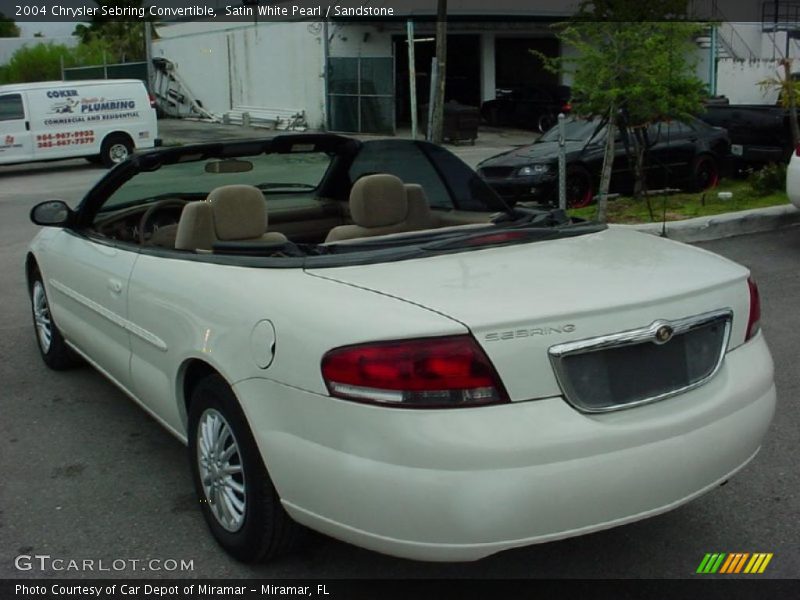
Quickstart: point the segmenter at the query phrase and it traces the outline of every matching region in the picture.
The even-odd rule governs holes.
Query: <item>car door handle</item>
[[[123,286],[122,282],[116,279],[108,279],[108,289],[114,294],[119,294],[122,292]]]

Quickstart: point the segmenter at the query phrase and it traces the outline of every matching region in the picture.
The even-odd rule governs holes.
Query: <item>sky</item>
[[[46,37],[61,37],[71,35],[75,28],[76,22],[35,22],[15,21],[21,30],[21,37],[33,37],[35,33],[40,32]]]

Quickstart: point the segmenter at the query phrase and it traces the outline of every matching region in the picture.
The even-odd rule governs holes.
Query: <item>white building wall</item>
[[[166,58],[174,63],[179,77],[187,85],[189,93],[202,103],[204,108],[215,114],[221,114],[231,109],[230,80],[228,61],[227,36],[225,30],[216,32],[190,33],[186,35],[159,39],[153,43],[153,56]]]
[[[568,44],[560,43],[561,53],[561,57],[568,60],[578,56],[578,51],[575,47]],[[572,86],[574,78],[572,73],[567,71],[562,71],[561,76],[561,85]]]
[[[778,61],[765,59],[749,61],[730,59],[719,59],[717,70],[717,88],[718,94],[727,96],[731,104],[774,104],[777,100],[778,94],[775,90],[764,92],[757,83],[765,79],[778,76]]]
[[[494,32],[480,33],[481,53],[481,100],[485,101],[496,99],[496,79],[495,36]]]
[[[381,27],[358,23],[339,24],[331,23],[329,26],[330,48],[329,46],[330,56],[337,57],[388,57],[393,56],[392,35],[388,32],[382,31]]]
[[[262,22],[257,24],[235,25],[228,23],[195,23],[164,27],[159,30],[161,38],[154,43],[154,56],[166,58],[176,64],[177,72],[206,109],[221,115],[235,106],[244,106],[304,110],[310,128],[321,128],[324,122],[322,26],[316,23],[279,22]]]
[[[322,128],[324,119],[323,57],[321,27],[309,27],[310,23],[285,23],[269,22],[248,28],[238,34],[229,33],[231,75],[230,79],[232,104],[236,106],[246,106],[304,110],[310,127]]]

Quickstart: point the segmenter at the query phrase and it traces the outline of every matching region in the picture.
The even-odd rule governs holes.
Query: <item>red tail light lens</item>
[[[565,103],[564,105],[563,103],[561,110],[565,113],[569,113],[572,109],[572,105],[569,103]]]
[[[800,144],[798,144],[795,149],[795,154],[796,156],[800,157]]]
[[[151,93],[148,93],[148,95],[151,109],[152,108],[156,108],[156,100],[155,96]]]
[[[351,400],[410,408],[417,407],[453,407],[483,405],[507,402],[508,397],[490,360],[470,335],[383,342],[334,349],[324,355],[321,366],[323,377],[331,395]]]
[[[745,341],[750,340],[760,329],[760,325],[761,307],[759,291],[756,283],[752,278],[748,278],[749,293],[750,299],[749,315]]]

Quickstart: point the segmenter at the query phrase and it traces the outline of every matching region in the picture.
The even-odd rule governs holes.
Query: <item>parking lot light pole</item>
[[[562,111],[558,116],[558,182],[559,208],[566,211],[566,168],[565,145],[565,115]]]

